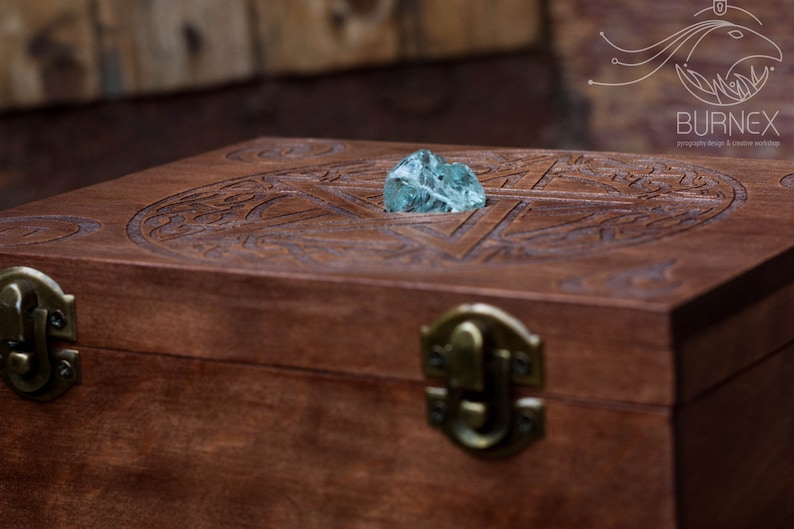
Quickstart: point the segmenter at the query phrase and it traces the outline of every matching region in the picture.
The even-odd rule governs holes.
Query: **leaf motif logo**
[[[721,107],[731,106],[746,102],[758,94],[765,86],[775,68],[774,63],[782,63],[783,55],[780,47],[762,33],[762,22],[747,10],[728,5],[727,0],[714,0],[713,6],[695,14],[695,18],[707,16],[711,13],[716,17],[698,21],[649,46],[635,49],[625,48],[610,40],[603,31],[599,35],[616,52],[611,61],[617,75],[629,76],[627,81],[611,82],[589,80],[590,85],[615,87],[632,85],[644,81],[666,67],[673,67],[681,83],[692,96],[705,103]],[[722,71],[715,70],[714,64],[720,58],[713,55],[718,52],[733,55]],[[726,18],[729,14],[744,18],[744,22],[733,21]]]

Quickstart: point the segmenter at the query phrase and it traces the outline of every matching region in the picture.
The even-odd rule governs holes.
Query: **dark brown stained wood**
[[[85,266],[69,271],[50,259],[35,260],[35,267],[59,277],[63,289],[71,293],[84,278],[92,278],[80,291],[77,306],[81,343],[146,352],[164,353],[211,359],[304,368],[416,381],[423,379],[419,367],[419,326],[430,323],[453,306],[474,301],[486,302],[523,317],[535,329],[552,329],[572,310],[582,322],[576,326],[589,340],[583,344],[579,335],[543,333],[548,351],[546,367],[550,391],[576,397],[613,400],[662,402],[669,398],[673,387],[671,362],[661,345],[651,340],[663,341],[663,336],[648,336],[644,330],[652,326],[652,316],[630,310],[617,311],[622,317],[611,325],[597,325],[599,309],[566,304],[524,307],[527,303],[485,293],[450,293],[429,289],[405,290],[386,283],[323,282],[285,277],[267,278],[217,274],[182,268],[171,271],[142,267],[121,269],[114,265]],[[410,315],[399,309],[402,304],[410,308]],[[606,359],[600,351],[613,351]]]
[[[0,510],[11,527],[174,527],[235,527],[630,528],[675,529],[788,527],[794,483],[791,478],[794,281],[794,163],[775,162],[312,139],[263,138],[0,213],[0,268],[23,265],[41,269],[75,297],[83,382],[54,403],[31,403],[0,387],[0,454]],[[419,329],[455,306],[471,302],[490,303],[516,317],[544,340],[544,388],[517,393],[545,400],[545,437],[510,460],[481,460],[464,453],[426,423],[425,380],[420,367]],[[468,162],[483,183],[490,201],[481,211],[455,214],[386,214],[382,206],[382,183],[389,168],[418,147],[430,147],[451,161]]]
[[[709,387],[725,379],[740,366],[752,364],[754,360],[758,360],[758,351],[774,351],[783,346],[790,337],[792,324],[786,322],[794,322],[794,309],[791,302],[794,297],[794,284],[790,284],[763,299],[750,304],[687,340],[679,347],[678,392],[683,401],[694,398],[698,390]],[[778,268],[784,270],[794,270],[794,263]]]
[[[83,348],[85,378],[91,381],[51,405],[41,406],[2,394],[4,406],[12,406],[18,419],[4,417],[0,430],[0,449],[4,455],[0,475],[0,503],[6,527],[93,528],[109,527],[168,528],[172,527],[301,528],[352,527],[466,529],[531,526],[577,529],[583,526],[662,529],[674,527],[672,441],[667,411],[600,408],[583,403],[548,401],[548,438],[517,457],[506,461],[481,461],[452,448],[444,437],[423,424],[423,388],[419,384],[256,367],[249,364],[206,361],[162,355],[144,355]]]
[[[764,270],[763,291],[773,293],[789,286],[791,276],[782,272],[791,263],[794,190],[786,177],[794,171],[792,164],[721,159],[667,159],[633,155],[435,146],[447,158],[470,163],[490,191],[490,205],[479,212],[437,216],[386,215],[379,204],[385,172],[418,145],[320,140],[260,139],[5,212],[0,220],[6,240],[0,264],[36,266],[57,279],[66,291],[77,295],[82,344],[419,380],[415,351],[418,329],[460,302],[488,301],[512,313],[547,341],[547,392],[571,397],[665,405],[699,393],[769,352],[752,347],[756,342],[776,347],[792,338],[790,328],[766,328],[761,335],[740,334],[725,351],[689,353],[689,348],[734,313],[736,325],[762,320],[772,302],[776,311],[791,312],[793,300],[784,294],[743,307],[731,305],[757,286],[736,280]],[[708,365],[717,354],[723,367],[698,376],[700,358]],[[63,267],[64,258],[80,265]]]
[[[694,406],[684,409],[676,418],[679,483],[680,505],[679,514],[681,527],[719,527],[723,529],[735,529],[757,527],[790,527],[794,521],[794,457],[791,450],[794,434],[794,345],[790,344],[765,361],[754,366],[736,379],[719,387]]]

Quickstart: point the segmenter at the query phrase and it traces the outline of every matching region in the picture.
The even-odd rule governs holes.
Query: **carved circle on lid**
[[[63,240],[93,233],[100,228],[100,223],[94,220],[81,217],[54,215],[45,215],[41,216],[32,216],[12,217],[0,219],[0,247],[12,247],[39,244]]]
[[[794,174],[791,174],[781,179],[780,183],[782,187],[789,189],[794,189]]]
[[[292,160],[316,158],[338,153],[346,150],[346,145],[340,141],[309,139],[302,140],[294,139],[279,139],[249,146],[238,149],[227,154],[226,158],[231,161],[250,163],[259,163],[283,160]]]
[[[151,251],[182,260],[247,267],[266,266],[273,268],[369,268],[415,265],[432,268],[478,264],[512,265],[533,261],[588,256],[623,247],[657,241],[722,219],[744,203],[747,193],[738,181],[714,170],[677,161],[631,155],[512,150],[440,151],[446,159],[470,164],[487,191],[488,206],[471,212],[416,214],[383,212],[382,186],[386,173],[401,157],[391,155],[365,161],[342,161],[288,169],[282,168],[206,185],[171,196],[140,210],[127,225],[130,240]]]
[[[563,291],[575,293],[608,296],[615,294],[625,297],[650,299],[672,293],[683,285],[683,281],[674,276],[669,272],[679,263],[675,258],[668,261],[616,270],[600,270],[582,275],[571,276],[561,279],[558,283],[559,288]]]

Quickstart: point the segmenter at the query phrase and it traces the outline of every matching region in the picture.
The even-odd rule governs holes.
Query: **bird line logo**
[[[649,78],[669,64],[673,64],[680,82],[692,96],[709,105],[720,107],[727,107],[744,103],[759,93],[766,84],[775,68],[774,63],[782,63],[783,55],[779,46],[761,33],[763,25],[760,19],[745,9],[728,5],[728,0],[714,0],[712,6],[698,12],[693,16],[698,20],[687,27],[652,45],[637,49],[623,48],[609,39],[603,30],[600,34],[604,41],[617,52],[610,62],[616,67],[616,76],[630,74],[629,80],[616,82],[588,81],[590,85],[613,87],[633,85]],[[726,70],[716,71],[714,64],[715,57],[730,57]]]

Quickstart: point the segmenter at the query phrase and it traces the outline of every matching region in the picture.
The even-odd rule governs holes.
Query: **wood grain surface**
[[[696,405],[685,408],[676,418],[679,492],[680,496],[679,519],[682,527],[718,527],[726,529],[738,529],[758,527],[789,527],[794,521],[794,458],[791,451],[794,434],[794,343],[785,347],[703,398]]]
[[[3,231],[1,266],[25,265],[43,269],[77,297],[81,344],[417,380],[418,329],[460,303],[482,301],[507,309],[547,341],[548,392],[572,397],[667,406],[691,398],[765,355],[792,338],[790,326],[758,325],[771,311],[791,314],[790,277],[792,254],[791,189],[783,185],[791,164],[720,159],[667,160],[624,155],[434,146],[454,160],[471,163],[491,194],[491,205],[472,215],[433,216],[387,215],[378,203],[386,170],[417,145],[322,140],[262,139],[4,212],[0,221]],[[708,330],[727,320],[734,329],[753,324],[755,332],[722,334]],[[616,184],[626,170],[643,185]],[[680,189],[653,195],[654,185],[685,185]],[[623,187],[604,194],[604,181]],[[731,335],[731,347],[717,346]]]
[[[97,98],[101,92],[99,65],[95,54],[96,42],[91,16],[91,0],[6,0],[0,4],[0,109],[18,106],[31,106],[68,101],[83,101]]]
[[[251,37],[247,0],[235,0],[220,2],[216,0],[195,0],[171,2],[149,2],[106,0],[97,0],[94,23],[98,29],[104,95],[112,97],[130,94],[172,90],[221,84],[251,77],[257,68],[253,41]]]
[[[398,63],[403,61],[448,58],[528,49],[540,41],[542,16],[539,1],[515,0],[492,2],[480,0],[406,2],[394,0],[175,0],[164,2],[128,0],[5,0],[0,7],[0,109],[6,109],[200,88],[265,76],[304,75],[357,67]]]
[[[425,423],[422,385],[396,381],[259,367],[244,363],[211,361],[83,348],[85,382],[61,400],[42,406],[20,400],[2,388],[0,403],[16,412],[0,424],[0,448],[4,455],[0,476],[0,506],[6,526],[20,529],[81,527],[87,529],[109,527],[170,528],[176,523],[198,529],[215,527],[316,529],[329,527],[470,529],[527,526],[563,529],[595,527],[667,529],[674,526],[672,440],[669,415],[662,409],[650,412],[548,401],[548,436],[517,457],[506,461],[481,461],[461,452]]]
[[[11,527],[172,527],[175,520],[192,527],[451,527],[630,528],[772,527],[790,522],[792,418],[792,288],[794,171],[790,163],[431,145],[451,161],[469,162],[487,190],[488,206],[471,214],[405,215],[382,212],[382,184],[386,169],[420,145],[316,139],[262,138],[0,213],[0,268],[23,265],[41,269],[75,297],[83,383],[52,404],[31,403],[0,387],[0,405],[11,412],[0,424],[0,510]],[[424,378],[420,370],[419,329],[459,303],[486,302],[509,312],[545,340],[545,388],[521,394],[545,399],[546,436],[512,459],[488,462],[466,455],[425,423]]]

